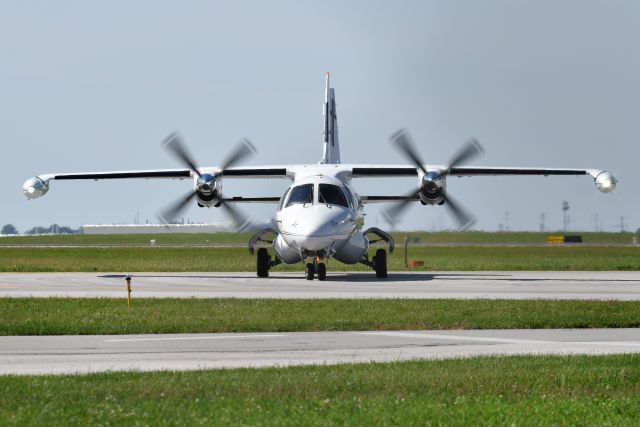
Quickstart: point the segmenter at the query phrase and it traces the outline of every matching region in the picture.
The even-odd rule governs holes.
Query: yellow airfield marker
[[[127,274],[125,278],[127,284],[128,302],[128,308],[131,308],[132,306],[131,291],[131,275]]]

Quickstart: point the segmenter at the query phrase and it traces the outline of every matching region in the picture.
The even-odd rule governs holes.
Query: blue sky
[[[599,214],[601,228],[614,231],[623,215],[629,230],[640,227],[637,191],[640,127],[638,118],[640,59],[638,53],[640,3],[633,1],[416,1],[391,2],[359,1],[183,2],[9,1],[0,3],[0,122],[4,162],[0,172],[0,224],[13,223],[22,231],[34,225],[132,222],[135,214],[154,220],[156,212],[190,189],[187,181],[54,182],[45,198],[27,202],[20,190],[25,179],[41,173],[180,167],[159,145],[167,134],[179,129],[201,165],[216,165],[235,141],[247,136],[260,151],[249,164],[317,163],[321,153],[323,74],[330,70],[336,92],[343,163],[406,163],[387,141],[400,126],[408,128],[427,163],[443,163],[471,135],[481,140],[487,154],[473,164],[499,166],[585,167],[610,170],[621,181],[614,195],[598,194],[589,178],[465,178],[449,180],[449,191],[478,216],[477,229],[495,230],[509,212],[510,229],[539,229],[540,213],[546,213],[548,229],[562,228],[561,200],[569,200],[572,229],[594,230],[594,214]],[[444,229],[452,224],[444,208],[414,206],[399,227],[403,229]],[[281,195],[285,181],[224,182],[226,195]],[[416,185],[413,180],[370,180],[355,182],[361,194],[402,194]],[[224,220],[221,211],[193,207],[185,212],[185,218],[204,222]],[[272,207],[259,205],[244,209],[259,220],[272,217]],[[377,206],[368,208],[367,224],[383,226]]]

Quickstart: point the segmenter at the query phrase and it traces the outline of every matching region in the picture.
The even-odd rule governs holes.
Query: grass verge
[[[251,256],[246,248],[168,248],[164,247],[146,248],[126,247],[104,248],[0,248],[0,272],[120,272],[124,271],[171,272],[197,271],[208,272],[233,271],[255,271],[255,256]],[[572,270],[640,270],[640,246],[632,247],[472,247],[414,247],[409,250],[409,258],[423,260],[426,264],[419,270],[430,271],[472,271],[557,270],[561,271]],[[348,265],[333,261],[328,264],[328,271],[371,271],[361,264]],[[405,270],[402,250],[400,249],[388,258],[389,270],[394,271]],[[302,263],[289,266],[281,265],[274,268],[278,271],[303,271]]]
[[[640,417],[640,355],[620,355],[599,357],[580,356],[564,357],[500,357],[394,363],[258,369],[241,369],[187,372],[113,373],[76,376],[0,377],[0,423],[7,425],[112,425],[116,424],[153,425],[481,425],[637,425]]]
[[[0,300],[0,335],[126,334],[159,333],[267,332],[284,331],[467,329],[640,327],[640,301],[509,300],[457,300],[355,299],[351,300],[331,299],[309,300],[223,299],[137,299],[132,309],[127,308],[126,299],[4,298]]]

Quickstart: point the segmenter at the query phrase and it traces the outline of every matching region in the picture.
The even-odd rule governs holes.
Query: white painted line
[[[254,334],[250,335],[234,335],[214,336],[192,337],[179,337],[157,338],[142,338],[120,339],[110,339],[104,341],[106,342],[129,342],[152,341],[168,341],[191,340],[219,339],[231,339],[254,338],[263,338],[280,337],[287,336],[284,334]]]
[[[484,342],[497,342],[502,343],[525,344],[535,343],[538,344],[544,344],[565,343],[561,341],[552,341],[530,340],[522,339],[500,338],[478,337],[455,335],[447,335],[424,333],[396,332],[365,332],[364,335],[379,335],[395,337],[418,338],[438,339],[449,340],[475,341]]]
[[[634,341],[549,341],[505,338],[477,337],[453,335],[444,335],[428,333],[394,332],[363,332],[364,335],[379,335],[395,337],[420,338],[451,340],[473,341],[486,342],[494,342],[520,344],[540,344],[593,345],[616,346],[640,347],[640,342]]]
[[[594,345],[615,346],[636,347],[640,347],[640,342],[634,341],[595,341],[591,342],[565,342],[571,344],[587,344]]]

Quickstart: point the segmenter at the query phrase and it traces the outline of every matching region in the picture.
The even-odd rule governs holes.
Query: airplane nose
[[[283,220],[283,224],[288,231],[293,234],[308,236],[327,236],[341,233],[345,223],[348,222],[350,216],[347,210],[332,206],[319,205],[307,208],[308,212],[294,213]]]
[[[294,247],[310,250],[321,250],[333,246],[337,242],[347,239],[353,226],[354,222],[350,220],[350,211],[341,207],[321,205],[304,207],[293,207],[283,211],[281,227],[283,237],[288,244]]]

